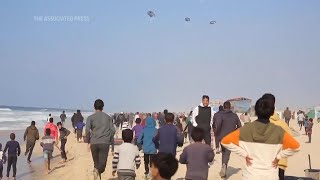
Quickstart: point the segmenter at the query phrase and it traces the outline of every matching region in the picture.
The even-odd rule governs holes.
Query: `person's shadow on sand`
[[[231,177],[235,174],[237,174],[240,170],[241,172],[241,168],[228,167],[227,172],[227,178],[226,179],[232,178]]]

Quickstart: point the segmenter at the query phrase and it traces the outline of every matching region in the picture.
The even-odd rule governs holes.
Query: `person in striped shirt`
[[[243,179],[248,180],[255,180],[259,179],[268,180],[279,180],[278,167],[279,160],[293,155],[299,151],[300,145],[292,136],[281,127],[269,122],[270,117],[274,114],[275,108],[274,102],[271,99],[261,98],[256,102],[255,109],[258,118],[257,120],[244,126],[241,128],[236,130],[223,138],[221,143],[224,147],[241,156],[246,160],[246,165],[243,170]]]
[[[113,160],[112,164],[113,168],[113,172],[112,175],[115,176],[117,172],[119,180],[125,179],[128,180],[135,180],[136,175],[135,170],[135,169],[139,169],[141,163],[141,159],[140,159],[138,147],[131,143],[133,139],[133,131],[129,129],[126,129],[122,131],[122,138],[124,142],[123,144],[119,146],[118,150],[115,151]]]

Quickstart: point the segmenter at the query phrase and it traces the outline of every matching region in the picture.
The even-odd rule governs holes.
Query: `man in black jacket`
[[[227,135],[239,128],[243,126],[242,125],[239,118],[237,114],[233,113],[231,110],[231,103],[228,101],[224,103],[224,111],[216,117],[215,121],[216,125],[216,134],[218,137],[219,141],[220,141]],[[220,174],[221,177],[224,178],[226,177],[226,173],[227,167],[231,153],[232,152],[228,150],[222,146],[222,168]]]
[[[79,121],[83,121],[82,122],[84,121],[84,117],[82,115],[80,110],[77,110],[77,113],[74,114],[71,119],[73,128],[74,128],[74,132],[76,135],[76,128],[75,127]]]
[[[220,141],[218,137],[217,131],[217,127],[216,123],[217,119],[221,118],[218,116],[221,116],[223,114],[223,110],[224,110],[223,106],[219,106],[219,110],[218,112],[214,114],[213,120],[213,124],[212,127],[214,132],[215,138],[216,153],[219,154],[220,154]]]

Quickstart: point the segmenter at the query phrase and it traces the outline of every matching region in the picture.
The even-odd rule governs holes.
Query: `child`
[[[138,139],[144,127],[144,126],[141,125],[141,119],[139,118],[136,119],[136,124],[133,128],[132,130],[134,133],[135,134],[134,139],[134,144],[138,146],[139,150],[139,152],[142,148],[141,144],[137,142]]]
[[[171,154],[161,153],[159,153],[153,157],[151,161],[151,171],[153,179],[154,180],[169,180],[176,172],[178,168],[178,162],[175,157]]]
[[[3,166],[6,162],[6,160],[7,160],[5,155],[2,150],[2,145],[0,142],[0,180],[3,178]]]
[[[142,144],[143,146],[144,155],[145,173],[146,177],[148,176],[149,172],[149,168],[152,157],[157,153],[157,150],[153,141],[152,140],[157,131],[156,127],[156,123],[154,119],[150,117],[146,119],[146,126],[143,130],[141,134],[138,139],[138,144]]]
[[[81,139],[82,141],[83,133],[83,128],[85,127],[85,123],[81,121],[80,121],[76,124],[75,129],[76,127],[77,141],[79,143]]]
[[[62,128],[62,124],[63,123],[59,122],[58,121],[57,126],[59,130],[60,135],[59,139],[61,142],[61,146],[60,148],[61,152],[61,156],[62,160],[61,163],[65,163],[67,160],[67,156],[65,150],[65,146],[67,142],[67,138],[70,134],[70,131],[63,127]]]
[[[309,141],[306,143],[311,143],[311,139],[313,124],[313,119],[311,118],[310,117],[308,126],[307,130],[307,134],[309,138]]]
[[[306,118],[304,120],[305,134],[306,136],[307,134],[307,129],[309,124],[309,120],[307,115]]]
[[[190,179],[204,180],[208,179],[208,163],[212,162],[214,158],[214,153],[212,149],[209,145],[203,144],[202,142],[204,139],[204,133],[202,129],[200,128],[195,127],[192,132],[191,137],[196,142],[184,148],[183,152],[180,156],[180,160],[179,160],[181,164],[187,164],[187,171],[185,179]]]
[[[181,122],[183,131],[184,138],[184,142],[187,143],[188,132],[188,128],[187,119],[184,115],[182,118],[182,124]]]
[[[170,113],[169,113],[165,115],[166,123],[166,124],[161,127],[158,131],[156,135],[153,139],[153,141],[158,149],[160,153],[165,153],[172,154],[174,157],[176,154],[176,150],[177,146],[183,146],[183,139],[184,139],[182,134],[178,128],[179,127],[174,126],[173,124],[174,118],[174,114]]]
[[[11,171],[11,165],[13,169],[13,179],[15,180],[16,178],[16,173],[17,169],[16,168],[17,160],[17,156],[20,156],[20,153],[21,151],[19,143],[16,141],[15,140],[15,134],[11,132],[10,137],[11,140],[7,142],[4,150],[4,154],[6,154],[7,149],[8,151],[8,158],[7,173],[7,177],[9,180],[10,169]]]
[[[118,150],[115,152],[113,162],[112,161],[113,167],[113,171],[112,175],[115,176],[115,173],[118,172],[118,179],[134,180],[136,176],[135,169],[135,165],[137,170],[140,166],[141,162],[140,163],[139,151],[137,147],[131,143],[133,139],[133,131],[129,129],[126,129],[122,131],[122,137],[124,142],[123,144],[119,146]]]
[[[48,128],[46,129],[45,130],[46,134],[42,139],[41,143],[40,144],[42,148],[43,146],[43,155],[45,160],[45,164],[46,172],[48,175],[50,170],[50,160],[52,156],[52,153],[54,149],[54,144],[59,150],[59,148],[56,143],[53,137],[50,136],[51,132],[52,131]]]

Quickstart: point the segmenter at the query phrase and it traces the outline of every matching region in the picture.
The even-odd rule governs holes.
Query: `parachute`
[[[189,22],[191,20],[188,16],[187,18],[186,16],[185,21]]]
[[[155,17],[155,13],[152,11],[148,11],[147,13],[149,17]]]
[[[217,22],[215,21],[210,21],[210,24],[215,24]]]

